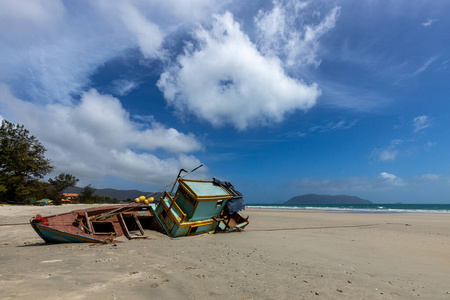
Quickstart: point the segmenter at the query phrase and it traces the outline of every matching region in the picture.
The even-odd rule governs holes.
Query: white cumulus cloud
[[[402,186],[406,184],[402,178],[400,178],[393,174],[385,172],[381,172],[383,173],[380,173],[381,178],[385,180],[385,182],[386,182],[393,185],[394,186]]]
[[[413,121],[414,133],[415,133],[429,127],[431,127],[430,121],[428,116],[424,115],[420,116],[418,116],[413,119]]]
[[[66,103],[71,101],[71,95],[80,93],[90,82],[89,78],[100,66],[132,49],[139,49],[143,56],[149,59],[160,58],[164,56],[165,51],[161,46],[165,38],[180,27],[189,25],[203,19],[219,6],[213,0],[209,0],[181,3],[177,1],[87,1],[31,0],[15,1],[1,0],[0,5],[0,39],[0,81],[9,85],[14,94],[27,101],[51,103],[57,101]]]
[[[395,139],[391,141],[389,146],[383,149],[375,149],[372,154],[373,156],[381,161],[394,161],[400,153],[399,147],[404,143],[404,141],[400,139]]]
[[[334,7],[328,15],[316,25],[310,24],[303,26],[298,26],[297,22],[303,18],[302,10],[309,13],[306,9],[309,3],[292,1],[285,2],[273,1],[274,8],[268,11],[260,10],[257,17],[255,19],[255,23],[259,31],[259,35],[258,42],[263,53],[285,57],[285,62],[287,66],[310,64],[316,66],[320,64],[320,60],[317,55],[319,47],[319,41],[321,37],[335,27],[336,22],[340,12],[340,7]]]
[[[140,9],[136,2],[124,1],[100,1],[103,12],[107,11],[108,12],[117,19],[122,21],[124,28],[128,29],[135,38],[143,55],[148,58],[153,58],[158,56],[160,47],[164,38],[164,34],[160,26],[147,17]]]
[[[6,38],[11,42],[21,43],[21,41],[17,40],[17,36],[36,39],[33,35],[49,28],[63,18],[65,11],[64,6],[60,0],[21,0],[20,2],[4,0],[0,0],[0,23],[2,27],[7,25],[8,30],[0,30],[0,35],[2,38]]]
[[[113,87],[112,89],[115,95],[122,96],[129,94],[132,90],[136,89],[139,85],[139,84],[131,80],[125,79],[119,79],[113,81]]]
[[[387,150],[382,150],[379,154],[379,159],[382,161],[391,161],[395,160],[399,152],[397,151],[399,150],[391,150],[393,151]]]
[[[177,64],[168,69],[161,75],[158,86],[164,93],[167,102],[175,107],[178,111],[183,112],[187,110],[201,119],[206,120],[216,126],[231,124],[241,130],[253,126],[282,121],[287,113],[297,110],[306,110],[314,105],[320,92],[316,84],[308,85],[301,81],[288,76],[284,70],[279,58],[272,56],[265,56],[258,51],[247,35],[243,32],[231,13],[228,12],[222,15],[216,15],[210,30],[200,26],[195,33],[195,39],[199,46],[197,48],[191,45],[185,48],[185,53],[178,57]]]
[[[162,184],[171,180],[173,176],[180,168],[191,169],[201,163],[195,156],[186,153],[200,150],[202,146],[193,135],[182,133],[173,128],[168,128],[157,122],[150,123],[148,129],[141,130],[138,125],[132,122],[128,113],[117,98],[107,95],[102,95],[93,89],[83,94],[78,104],[70,105],[56,104],[38,105],[15,98],[6,85],[0,84],[0,105],[9,109],[14,117],[15,122],[22,124],[45,145],[48,151],[46,156],[51,159],[56,168],[56,172],[66,172],[85,179],[100,179],[108,175],[149,184]],[[172,153],[161,158],[154,154],[156,150]]]

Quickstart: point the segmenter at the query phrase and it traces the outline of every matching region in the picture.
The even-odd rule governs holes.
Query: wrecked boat
[[[211,232],[227,232],[244,229],[248,224],[248,220],[241,217],[238,212],[245,209],[245,203],[241,194],[228,182],[223,182],[213,178],[213,181],[188,180],[179,179],[177,192],[173,198],[166,190],[155,211],[155,218],[159,225],[168,236],[173,237],[178,237],[190,235],[194,235]]]
[[[156,229],[152,221],[153,214],[149,206],[145,204],[131,204],[129,205],[120,205],[104,206],[82,210],[76,210],[62,214],[44,217],[38,215],[30,220],[31,226],[44,241],[48,243],[62,243],[66,242],[73,243],[79,242],[100,243],[112,243],[116,237],[125,235],[128,239],[137,238],[147,238],[143,229]]]
[[[83,210],[75,210],[68,213],[44,217],[38,215],[30,220],[31,226],[44,241],[48,243],[78,242],[101,243],[112,243],[117,237],[124,236],[129,239],[148,238],[144,230],[155,230],[163,233],[173,238],[208,233],[215,233],[241,231],[249,224],[248,219],[241,216],[238,212],[246,208],[243,196],[229,182],[225,182],[214,179],[210,181],[183,179],[180,175],[180,171],[170,193],[166,190],[157,205],[151,203],[154,198],[142,196],[136,199],[136,203],[125,205],[102,206]],[[177,183],[178,187],[175,194],[171,193]]]

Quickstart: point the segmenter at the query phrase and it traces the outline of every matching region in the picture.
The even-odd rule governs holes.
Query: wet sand
[[[250,224],[243,233],[211,234],[173,239],[156,232],[148,231],[149,239],[128,241],[106,245],[80,244],[45,244],[29,225],[0,226],[0,299],[152,299],[415,299],[450,299],[450,214],[418,214],[358,213],[248,209],[242,213],[250,216]],[[82,208],[82,205],[67,205],[62,207],[0,206],[0,224],[25,223],[36,214],[49,215]]]

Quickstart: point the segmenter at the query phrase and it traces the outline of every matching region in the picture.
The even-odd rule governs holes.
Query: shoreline
[[[247,208],[241,214],[250,217],[250,225],[241,233],[209,234],[173,239],[157,232],[148,231],[149,240],[124,240],[120,243],[104,245],[80,244],[45,244],[30,226],[0,226],[0,299],[26,299],[42,297],[49,299],[146,299],[150,298],[179,299],[209,299],[213,298],[232,299],[410,299],[414,298],[449,299],[448,272],[450,265],[450,220],[446,214],[407,213],[381,214],[349,213],[302,210],[260,209]],[[34,207],[0,206],[0,223],[26,222],[37,213],[46,215],[62,213],[81,208],[85,205],[66,205],[58,207]]]
[[[353,205],[349,204],[341,205],[314,205],[308,204],[288,205],[282,204],[278,205],[270,204],[249,204],[246,208],[255,209],[294,210],[317,211],[345,212],[356,213],[420,213],[443,214],[450,214],[450,204],[383,204],[361,205]]]

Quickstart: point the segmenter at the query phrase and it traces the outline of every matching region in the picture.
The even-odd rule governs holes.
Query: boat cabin
[[[210,232],[215,232],[218,225],[216,218],[221,216],[227,202],[236,196],[226,188],[214,181],[207,181],[178,179],[178,189],[173,197],[166,191],[155,210],[155,216],[160,226],[164,230],[166,234],[172,237],[177,237],[189,235],[193,235]]]

